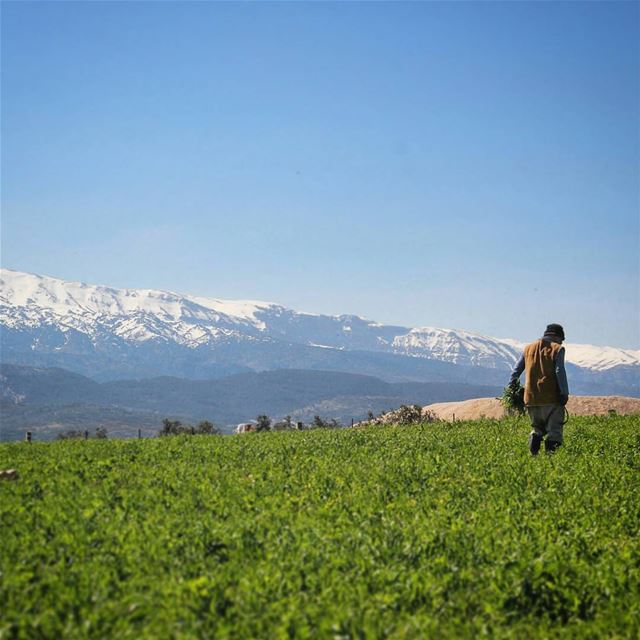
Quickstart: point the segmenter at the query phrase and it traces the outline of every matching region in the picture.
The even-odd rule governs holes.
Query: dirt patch
[[[498,398],[480,398],[457,402],[436,403],[422,407],[423,414],[430,412],[440,419],[449,421],[454,420],[468,420],[482,418],[500,418],[505,416],[505,411]],[[640,414],[640,399],[621,396],[574,396],[569,399],[567,409],[571,415],[605,415],[613,411],[620,415]]]

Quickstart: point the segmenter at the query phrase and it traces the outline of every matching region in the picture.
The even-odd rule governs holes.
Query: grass
[[[528,429],[522,419],[397,427],[253,434],[226,438],[202,436],[122,441],[69,441],[28,445],[24,443],[0,445],[0,468],[18,468],[20,480],[0,482],[0,638],[478,638],[639,638],[640,634],[640,421],[638,417],[574,418],[566,428],[566,445],[554,455],[531,458],[526,449]]]

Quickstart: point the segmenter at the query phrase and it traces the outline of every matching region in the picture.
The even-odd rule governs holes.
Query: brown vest
[[[526,346],[524,351],[526,378],[524,400],[526,406],[537,406],[555,404],[559,404],[559,391],[555,371],[555,362],[558,351],[563,347],[557,343],[540,339]]]

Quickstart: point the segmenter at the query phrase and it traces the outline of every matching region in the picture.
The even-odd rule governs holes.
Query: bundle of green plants
[[[523,415],[525,412],[524,393],[524,389],[519,380],[517,380],[505,387],[501,400],[501,403],[510,415]]]

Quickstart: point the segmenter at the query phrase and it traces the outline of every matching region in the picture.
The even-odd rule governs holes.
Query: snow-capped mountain
[[[0,279],[0,300],[3,324],[8,327],[37,326],[44,322],[56,322],[62,330],[75,329],[88,335],[94,335],[99,327],[109,327],[112,333],[127,340],[142,342],[148,340],[162,338],[192,347],[231,333],[252,334],[265,330],[265,325],[256,316],[259,311],[283,309],[277,305],[248,301],[226,301],[181,295],[165,291],[142,289],[119,289],[76,282],[69,282],[53,278],[2,269]]]
[[[518,358],[521,351],[521,346],[513,340],[511,343],[461,330],[451,330],[428,327],[412,329],[407,333],[394,338],[393,343],[394,352],[416,357],[425,357],[463,365],[493,368],[511,368]]]
[[[274,303],[244,300],[233,301],[147,289],[118,289],[3,269],[0,273],[0,325],[2,329],[2,358],[5,362],[61,366],[102,379],[167,374],[199,378],[233,372],[291,367],[366,372],[392,379],[473,380],[494,383],[503,379],[521,353],[523,344],[513,340],[488,337],[464,331],[429,327],[417,328],[384,325],[353,315],[329,316],[298,312]],[[640,351],[566,343],[566,360],[576,367],[577,379],[608,374],[624,390],[637,388],[640,369]]]

